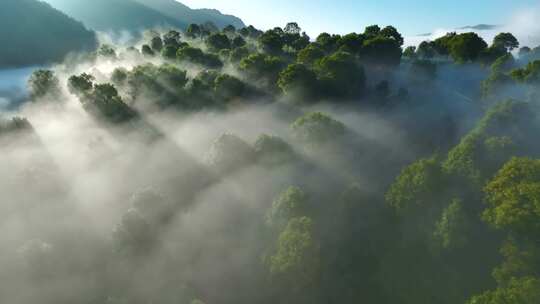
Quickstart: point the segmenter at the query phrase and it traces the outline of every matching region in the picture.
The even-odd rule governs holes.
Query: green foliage
[[[403,52],[403,57],[411,59],[416,58],[417,54],[416,53],[417,47],[415,46],[407,46]]]
[[[464,247],[468,241],[467,235],[468,235],[470,226],[466,215],[463,209],[463,204],[461,200],[454,200],[443,212],[440,219],[436,224],[433,236],[438,246],[444,249],[459,249]]]
[[[392,39],[396,41],[400,47],[402,46],[404,42],[404,38],[402,36],[397,30],[395,27],[391,26],[387,26],[380,31],[379,36]]]
[[[519,47],[519,42],[515,36],[513,34],[509,33],[499,33],[499,34],[495,36],[493,42],[493,46],[503,48],[509,51],[511,51]]]
[[[328,87],[325,88],[328,95],[333,97],[350,98],[357,97],[364,93],[366,79],[365,78],[365,73],[363,68],[350,53],[342,52],[337,52],[333,54],[325,57],[318,62],[316,68],[321,79]]]
[[[446,178],[439,161],[436,156],[426,159],[422,159],[404,168],[390,188],[385,197],[390,206],[400,214],[405,214],[419,210],[426,210],[431,208],[434,204],[438,203],[439,197],[444,190]]]
[[[480,37],[475,33],[471,33],[458,34],[450,40],[449,45],[450,54],[455,61],[459,63],[464,63],[477,60],[485,49],[487,48],[487,43]]]
[[[54,97],[60,93],[60,87],[59,80],[53,71],[49,70],[37,70],[33,72],[28,81],[28,86],[30,94],[31,99],[35,100],[36,99],[42,98],[48,95]]]
[[[521,138],[533,128],[534,128],[533,119],[530,114],[530,109],[528,104],[509,100],[496,105],[488,111],[484,117],[472,131],[462,139],[460,143],[449,152],[447,160],[443,164],[445,170],[450,173],[464,178],[475,184],[480,185],[488,178],[498,170],[503,163],[518,152],[513,149],[509,150],[505,148],[519,147],[521,145],[516,140]],[[503,148],[494,152],[491,137],[502,137],[506,136],[515,143],[511,145],[506,144],[498,147]]]
[[[261,35],[258,39],[258,44],[262,51],[271,55],[278,55],[282,53],[285,42],[279,32],[274,30],[269,30]]]
[[[316,73],[307,67],[301,64],[291,64],[284,70],[280,73],[278,81],[278,86],[280,87],[284,94],[296,94],[301,98],[311,98],[317,95],[318,84],[317,77]]]
[[[200,65],[209,68],[219,68],[223,66],[223,64],[216,55],[204,53],[201,49],[188,46],[186,46],[179,49],[176,54],[177,59],[182,62],[187,62]]]
[[[253,54],[241,60],[239,67],[244,72],[249,76],[258,79],[265,79],[272,83],[276,81],[279,74],[282,69],[285,65],[284,61],[278,57],[274,57],[258,53],[257,54]]]
[[[116,68],[113,72],[111,76],[111,80],[113,83],[114,84],[118,86],[124,86],[127,80],[129,72],[124,68]]]
[[[320,246],[314,236],[314,232],[313,221],[307,217],[292,218],[278,238],[277,251],[270,259],[270,271],[272,275],[282,280],[286,280],[291,283],[293,289],[299,289],[311,286],[317,282],[320,269]]]
[[[271,208],[266,216],[267,223],[273,228],[280,231],[284,228],[291,219],[301,217],[309,214],[308,197],[299,187],[290,187],[283,192],[274,200]]]
[[[215,33],[206,38],[206,44],[210,51],[217,52],[224,49],[230,49],[231,47],[231,42],[227,36],[227,35],[219,33]]]
[[[231,43],[231,47],[235,49],[243,47],[248,43],[240,36],[236,36],[232,41]]]
[[[396,40],[396,38],[379,37],[375,37],[375,38],[364,41],[362,52],[362,59],[367,63],[372,63],[382,65],[391,66],[395,66],[399,65],[401,59],[402,53],[400,41]]]
[[[494,291],[490,291],[478,296],[473,297],[468,303],[469,304],[528,304],[540,302],[540,279],[532,277],[525,277],[523,278],[515,278],[510,281],[508,285],[499,288]]]
[[[169,60],[173,60],[177,58],[177,52],[181,52],[180,51],[176,46],[170,45],[165,45],[161,52],[161,56]],[[152,55],[153,51],[152,53],[149,53],[149,55]]]
[[[318,46],[314,44],[312,44],[299,51],[297,55],[297,62],[302,64],[309,65],[314,65],[318,60],[322,59],[325,55],[324,51]]]
[[[193,39],[194,38],[200,37],[201,33],[201,29],[199,25],[197,24],[191,24],[187,27],[186,32],[186,34],[188,37]]]
[[[519,82],[530,84],[536,84],[540,83],[540,60],[537,61],[529,62],[526,67],[520,69],[516,69],[511,72],[511,77],[515,80]]]
[[[98,56],[105,57],[103,58],[115,59],[116,57],[116,52],[113,46],[106,44],[102,44],[97,51]]]
[[[259,136],[255,142],[254,147],[258,162],[264,165],[269,167],[278,165],[282,165],[286,164],[291,161],[294,160],[295,154],[292,148],[289,144],[279,137],[264,134]]]
[[[483,217],[488,223],[500,229],[505,229],[526,236],[536,237],[540,236],[540,200],[537,198],[540,197],[540,161],[524,158],[513,158],[507,163],[487,185],[485,189],[486,195],[486,199],[490,207],[484,211]]]
[[[138,114],[126,104],[123,101],[115,87],[113,85],[105,83],[106,84],[98,84],[94,85],[94,89],[90,92],[82,97],[81,100],[85,109],[98,118],[113,124],[124,123],[131,121],[138,118]]]
[[[432,58],[437,54],[433,44],[426,41],[422,41],[419,45],[416,52],[418,57],[422,59],[430,59]]]
[[[295,137],[301,142],[310,145],[317,145],[340,140],[345,134],[345,125],[342,123],[321,112],[312,112],[314,113],[309,113],[297,119],[292,125],[292,129]]]
[[[329,53],[335,51],[337,48],[338,43],[341,39],[341,35],[331,35],[327,33],[322,33],[316,38],[316,42],[325,52]]]
[[[158,53],[160,53],[164,45],[162,38],[160,36],[156,36],[151,39],[151,43],[150,45],[152,50]]]
[[[93,88],[93,82],[95,79],[92,75],[84,73],[79,76],[74,76],[76,75],[71,76],[68,80],[68,88],[71,93],[77,95],[82,95],[87,94],[91,92]]]
[[[225,173],[244,167],[242,166],[250,165],[255,159],[255,154],[253,148],[240,138],[231,134],[223,134],[213,142],[206,156],[206,163],[219,173]]]
[[[229,100],[235,98],[242,97],[247,91],[247,85],[239,79],[233,76],[226,74],[222,74],[217,77],[214,82],[215,84],[214,89],[218,97],[225,100]]]
[[[141,47],[141,52],[143,55],[151,57],[155,55],[155,53],[153,49],[148,45],[147,46],[146,44]],[[171,59],[171,54],[174,49],[174,47],[168,46],[168,49],[163,52],[163,56],[166,58]]]

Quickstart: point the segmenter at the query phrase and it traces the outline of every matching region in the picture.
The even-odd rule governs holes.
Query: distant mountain
[[[193,23],[198,24],[202,24],[208,21],[212,22],[218,27],[222,28],[228,25],[232,25],[238,28],[246,27],[241,19],[235,16],[222,14],[220,11],[213,9],[192,9],[185,5],[175,0],[134,0],[153,9],[160,12],[165,15],[172,18],[183,21],[189,24]]]
[[[70,52],[90,50],[95,49],[97,42],[94,32],[88,30],[79,22],[43,2],[35,0],[1,0],[0,5],[0,39],[2,46],[0,50],[0,68],[36,65],[40,65],[62,60]]]
[[[481,24],[477,24],[479,25],[467,26],[466,26],[458,28],[458,30],[477,30],[479,31],[492,30],[496,29],[500,27],[500,25]]]
[[[176,20],[133,0],[44,0],[54,7],[60,10],[76,19],[81,21],[88,27],[94,30],[101,31],[126,31],[135,32],[154,27],[163,26],[183,28],[187,26],[187,23],[177,19]]]
[[[461,31],[465,30],[482,31],[494,30],[501,27],[501,25],[480,24],[479,24],[477,25],[469,26],[465,26],[457,28],[455,29]],[[434,34],[432,33],[422,33],[422,34],[415,35],[421,37],[426,37],[431,36]]]
[[[243,23],[239,18],[222,14],[218,11],[214,10],[194,10],[180,3],[173,0],[44,0],[56,8],[81,21],[90,28],[99,31],[121,31],[138,32],[145,29],[156,27],[175,27],[181,29],[185,29],[190,23],[202,23],[210,21],[221,27],[231,24],[241,27]]]

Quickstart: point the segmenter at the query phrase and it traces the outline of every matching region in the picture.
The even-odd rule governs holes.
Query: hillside
[[[36,0],[4,0],[0,6],[0,40],[3,46],[0,50],[0,68],[44,64],[61,60],[69,53],[73,51],[88,50],[94,48],[96,44],[96,39],[94,33],[86,29],[83,25],[47,4]]]
[[[188,24],[186,23],[166,16],[135,1],[129,0],[96,0],[92,1],[82,0],[45,0],[51,5],[76,19],[81,21],[88,27],[94,30],[101,31],[125,31],[136,32],[147,28],[159,26],[170,26],[182,28]]]
[[[162,13],[167,16],[189,23],[202,24],[208,21],[211,21],[219,27],[222,28],[228,25],[232,25],[238,28],[244,27],[245,25],[241,19],[237,17],[229,15],[223,15],[220,11],[212,9],[192,9],[185,5],[175,0],[134,0],[153,9]]]
[[[208,21],[212,21],[217,25],[223,27],[231,23],[238,26],[243,26],[242,21],[235,17],[223,15],[217,11],[211,10],[193,10],[186,6],[175,1],[160,0],[156,1],[142,0],[97,0],[93,1],[81,0],[44,0],[53,6],[78,20],[82,21],[88,27],[98,31],[124,31],[135,32],[154,27],[173,27],[184,29],[191,23],[203,23]]]

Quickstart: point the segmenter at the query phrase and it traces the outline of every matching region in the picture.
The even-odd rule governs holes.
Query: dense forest
[[[97,51],[81,55],[81,60],[34,72],[29,80],[30,100],[14,113],[6,114],[0,126],[0,194],[0,303],[177,304],[307,303],[446,304],[540,304],[540,154],[539,131],[540,48],[522,46],[512,33],[501,33],[489,42],[474,33],[454,33],[407,48],[399,31],[391,26],[369,26],[360,32],[341,35],[325,33],[311,38],[295,23],[290,23],[264,32],[253,27],[218,26],[191,24],[183,32],[154,30],[143,33],[143,40],[128,47],[102,44]]]
[[[97,40],[94,33],[88,30],[81,24],[43,2],[34,0],[3,0],[0,4],[0,39],[2,43],[0,50],[0,68],[46,64],[63,60],[66,55],[71,52],[92,51],[97,47]],[[44,45],[43,41],[48,41]]]

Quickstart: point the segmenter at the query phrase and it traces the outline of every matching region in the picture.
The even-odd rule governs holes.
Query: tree
[[[177,52],[180,50],[175,47],[176,46],[169,45],[165,45],[161,52],[162,57],[167,58],[165,59],[173,60],[177,58]]]
[[[342,36],[338,42],[339,50],[341,51],[348,52],[354,54],[359,54],[362,50],[363,44],[365,40],[365,36],[356,34],[357,33],[352,33]]]
[[[511,51],[519,47],[519,42],[515,36],[513,34],[509,33],[499,33],[499,34],[495,36],[493,42],[493,46],[503,48],[506,50]]]
[[[128,71],[124,68],[116,68],[113,72],[111,76],[111,80],[115,85],[122,86],[125,84],[128,77]]]
[[[234,170],[239,169],[246,165],[250,165],[255,159],[255,155],[252,147],[250,147],[243,139],[231,134],[223,134],[213,142],[206,156],[206,162],[215,170],[220,174],[224,174]]]
[[[59,80],[53,71],[49,70],[41,70],[41,69],[33,72],[28,81],[28,87],[30,92],[30,96],[32,100],[42,98],[48,95],[53,96],[53,97],[59,94],[61,90]]]
[[[87,94],[91,92],[93,88],[93,81],[95,80],[94,76],[84,73],[79,76],[74,76],[76,75],[71,76],[68,80],[68,88],[71,93],[77,95],[83,95]]]
[[[489,223],[498,228],[507,230],[523,236],[529,236],[534,239],[540,236],[540,203],[537,198],[540,196],[540,161],[526,158],[513,158],[498,172],[494,179],[489,182],[485,189],[486,199],[490,207],[484,211],[483,218]]]
[[[462,201],[458,199],[454,199],[450,205],[444,210],[439,220],[436,224],[433,236],[437,244],[437,246],[443,249],[461,249],[468,243],[469,223],[466,215],[463,210]]]
[[[380,27],[377,25],[372,25],[366,27],[363,34],[365,35],[367,39],[370,39],[379,36],[379,35],[381,31]]]
[[[327,33],[322,33],[316,38],[316,42],[325,52],[330,53],[336,50],[338,43],[341,39],[341,35],[331,35]]]
[[[312,113],[309,113],[299,118],[292,124],[293,134],[300,142],[312,145],[317,145],[335,141],[338,140],[345,135],[345,125],[342,123],[321,112],[316,112]]]
[[[318,46],[313,44],[312,44],[299,51],[297,55],[297,62],[302,64],[309,65],[314,65],[318,60],[322,59],[325,55],[324,51]]]
[[[300,217],[291,219],[279,237],[277,244],[277,251],[270,259],[270,270],[271,274],[281,280],[285,280],[290,283],[293,290],[297,291],[314,286],[318,280],[320,268],[320,246],[315,238],[314,233],[313,221],[307,217]]]
[[[404,215],[411,212],[416,212],[430,209],[432,204],[438,201],[444,188],[446,178],[442,169],[441,165],[436,157],[430,157],[432,158],[422,159],[404,168],[390,188],[385,197],[390,206],[399,214]]]
[[[399,45],[400,46],[402,46],[404,42],[404,40],[402,36],[397,30],[395,27],[391,26],[387,26],[380,31],[379,35],[383,37],[392,39],[396,41]]]
[[[246,41],[240,36],[238,36],[234,38],[231,45],[233,49],[235,49],[243,47],[246,45]]]
[[[408,46],[403,52],[403,56],[407,58],[411,59],[416,57],[416,49],[418,49],[414,46]]]
[[[430,59],[434,57],[437,53],[434,48],[432,44],[426,41],[424,41],[420,43],[417,50],[417,54],[419,58],[424,59]]]
[[[393,67],[400,65],[402,53],[400,42],[394,38],[389,38],[378,36],[376,37],[365,41],[362,48],[361,54],[361,58],[365,64],[372,64]]]
[[[204,66],[210,68],[220,68],[223,64],[216,55],[204,53],[201,49],[188,46],[178,49],[176,54],[176,58],[180,61],[187,62]]]
[[[475,33],[471,32],[469,33],[459,34],[451,39],[450,44],[450,54],[455,61],[459,63],[464,63],[474,61],[478,59],[480,55],[487,47],[487,43],[480,37]]]
[[[104,84],[96,84],[91,92],[82,97],[81,100],[85,109],[93,115],[108,122],[116,124],[119,123],[124,123],[132,120],[138,117],[137,112],[132,109],[126,104],[123,101],[115,87],[110,84],[106,83]]]
[[[163,41],[160,36],[156,36],[151,39],[151,46],[152,50],[158,53],[161,52],[161,51],[163,47]]]
[[[143,55],[152,57],[153,55],[154,57],[155,53],[154,51],[149,45],[145,44],[142,47],[141,52]],[[170,54],[174,49],[175,48],[171,46],[167,46],[167,50],[166,51],[161,54],[163,54],[165,58],[169,58],[170,60]]]
[[[478,296],[473,297],[467,304],[527,304],[540,302],[540,279],[533,277],[525,277],[523,278],[513,278],[508,285],[499,288],[494,291],[490,291]]]
[[[326,85],[325,92],[332,97],[345,98],[354,98],[363,94],[365,89],[365,74],[363,68],[350,53],[344,52],[337,52],[329,56],[323,58],[319,61],[317,63],[316,69],[321,80]]]
[[[250,54],[250,52],[248,48],[246,47],[240,47],[233,49],[229,55],[229,57],[230,61],[234,63],[238,63],[243,59],[249,56]]]
[[[214,89],[218,97],[224,100],[230,100],[234,98],[242,97],[245,93],[247,89],[246,84],[239,79],[233,76],[226,74],[222,74],[215,79],[215,85]]]
[[[522,83],[532,84],[536,84],[540,83],[540,60],[534,61],[528,63],[525,67],[511,71],[511,77],[515,80]]]
[[[294,22],[290,22],[285,26],[284,31],[285,33],[295,35],[299,35],[301,32],[302,31],[298,23]]]
[[[282,231],[291,219],[308,215],[309,213],[308,197],[300,188],[291,186],[280,194],[273,202],[271,207],[266,216],[266,220],[269,225],[278,231]]]
[[[112,45],[104,44],[102,45],[101,45],[97,52],[98,56],[99,56],[111,59],[115,59],[116,57],[116,52]]]
[[[163,44],[166,46],[172,46],[176,48],[178,48],[180,44],[180,42],[181,34],[177,31],[173,30],[169,30],[163,37]]]
[[[282,37],[278,31],[274,30],[269,30],[260,36],[257,41],[261,50],[271,55],[278,55],[282,53],[285,43]]]
[[[263,134],[258,137],[254,144],[254,149],[257,157],[257,161],[261,164],[265,166],[270,167],[279,165],[286,164],[294,159],[295,155],[294,151],[290,145],[285,141],[279,137]]]
[[[278,85],[280,87],[284,94],[299,94],[298,98],[309,98],[314,97],[318,94],[316,92],[318,88],[317,76],[316,73],[305,66],[301,64],[291,64],[284,70],[279,74]]]
[[[231,47],[231,42],[228,37],[224,34],[218,33],[214,33],[209,36],[206,40],[206,44],[211,51],[216,52],[217,52],[224,49],[230,49]]]
[[[186,30],[186,34],[188,37],[193,39],[201,36],[201,29],[199,25],[195,24],[190,24]]]
[[[231,35],[236,33],[236,28],[232,25],[228,24],[230,25],[227,25],[227,26],[223,28],[223,32],[227,34]]]
[[[241,60],[239,67],[243,72],[247,73],[250,77],[254,77],[257,79],[267,79],[269,82],[274,83],[285,64],[280,58],[266,55],[258,53],[259,54],[252,54],[245,58]]]

